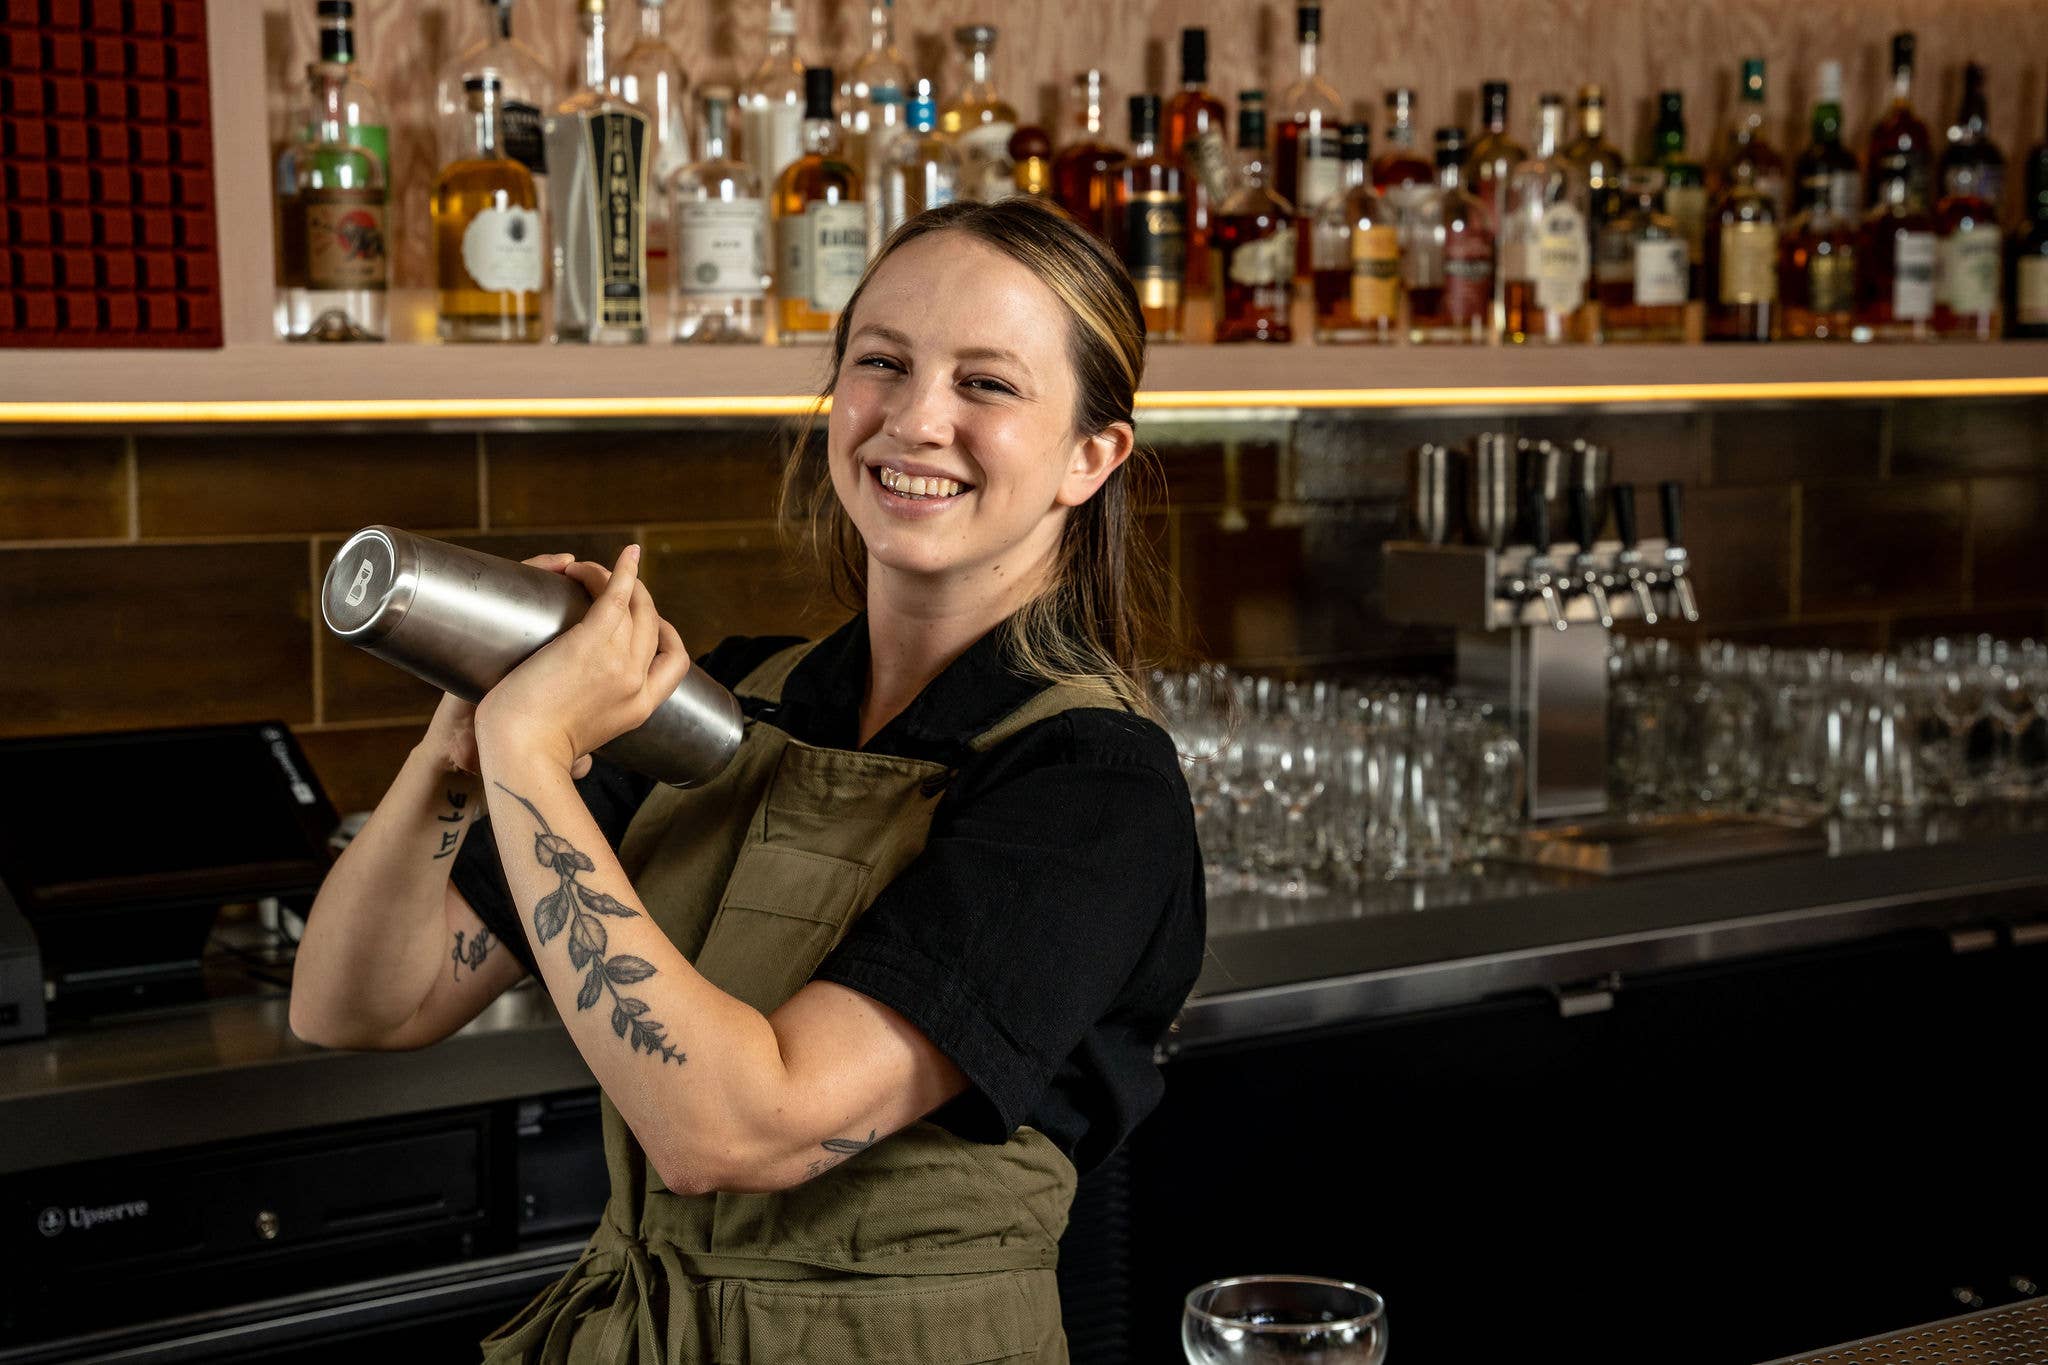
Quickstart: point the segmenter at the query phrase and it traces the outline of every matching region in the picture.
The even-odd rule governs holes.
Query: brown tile
[[[1959,482],[1888,482],[1884,483],[1811,486],[1804,490],[1800,572],[1803,613],[1823,614],[1878,609],[1906,610],[1941,607],[1962,602],[1967,523],[1966,486]]]
[[[1222,440],[1186,440],[1185,433],[1175,432],[1172,440],[1144,435],[1140,439],[1152,444],[1162,466],[1167,504],[1172,507],[1263,504],[1275,498],[1283,441],[1263,438],[1236,441],[1234,451],[1227,450]]]
[[[1703,481],[1707,440],[1707,420],[1698,413],[1662,414],[1594,411],[1520,418],[1512,424],[1516,435],[1545,438],[1567,447],[1577,438],[1605,446],[1611,453],[1613,482],[1639,485],[1639,503],[1653,501],[1655,484],[1669,479],[1691,484]]]
[[[493,528],[759,520],[772,517],[789,435],[774,424],[756,423],[743,426],[606,432],[568,431],[486,437],[491,524]]]
[[[126,538],[128,527],[128,504],[122,440],[115,438],[36,438],[0,441],[0,539]]]
[[[823,585],[814,583],[802,562],[785,553],[772,526],[708,529],[648,528],[644,577],[658,607],[692,651],[705,652],[727,636],[791,634],[816,638],[845,621],[850,612],[832,601]]]
[[[400,717],[424,718],[432,713],[440,692],[401,670],[325,634],[324,627],[319,649],[322,696],[321,720],[326,723]],[[516,561],[543,553],[566,552],[610,567],[631,537],[628,532],[582,534],[523,532],[449,537],[451,542]],[[346,537],[321,537],[317,543],[317,558],[322,577]],[[311,591],[318,592],[320,579],[314,578]]]
[[[325,532],[349,533],[376,522],[427,532],[477,526],[477,480],[474,436],[398,433],[377,435],[324,436],[290,435],[137,438],[141,528],[143,536]]]
[[[425,725],[410,723],[401,725],[340,729],[295,727],[295,735],[338,813],[372,809],[381,800],[412,748],[421,738]]]
[[[1791,407],[1744,407],[1717,409],[1711,414],[1711,481],[1717,484],[1746,483],[1777,483],[1815,478],[1873,477],[1880,473],[1882,441],[1882,410],[1874,406],[1832,404]]]
[[[2048,599],[2048,480],[2025,477],[1977,478],[1970,483],[1972,597],[1978,603]]]
[[[2048,400],[2021,399],[1968,402],[1951,400],[1901,401],[1894,408],[1892,470],[1894,474],[1954,474],[2033,471],[2048,471]]]
[[[0,550],[0,638],[10,642],[7,663],[0,673],[0,728],[18,734],[257,719],[308,721],[312,715],[310,593],[303,542]]]
[[[1715,632],[1727,625],[1776,621],[1791,615],[1792,491],[1785,487],[1695,489],[1689,496],[1683,521],[1703,626]],[[1661,526],[1661,511],[1654,518]]]

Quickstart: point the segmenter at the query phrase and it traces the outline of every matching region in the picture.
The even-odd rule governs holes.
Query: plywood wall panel
[[[1985,62],[1995,138],[2012,158],[2042,137],[2048,85],[2048,4],[2040,0],[1373,0],[1326,0],[1325,72],[1358,113],[1378,120],[1383,90],[1397,84],[1419,89],[1424,127],[1473,120],[1478,82],[1497,77],[1513,82],[1516,124],[1526,141],[1537,92],[1596,81],[1610,89],[1619,143],[1633,154],[1645,135],[1656,90],[1685,90],[1696,150],[1726,121],[1741,58],[1757,54],[1769,61],[1774,131],[1781,145],[1800,145],[1817,62],[1830,57],[1844,63],[1849,120],[1857,144],[1888,94],[1888,38],[1899,27],[1919,34],[1921,58],[1916,103],[1933,124],[1952,115],[1965,59]],[[1212,83],[1228,96],[1255,85],[1276,93],[1295,76],[1292,5],[1169,0],[1076,5],[1072,0],[899,0],[899,43],[920,67],[952,86],[947,35],[956,23],[992,18],[1000,27],[998,83],[1027,116],[1051,123],[1072,75],[1091,64],[1106,66],[1117,98],[1112,126],[1121,136],[1123,96],[1178,80],[1178,30],[1199,22],[1211,31]],[[436,169],[431,112],[434,73],[482,30],[480,0],[358,0],[363,66],[388,99],[393,119],[398,284],[429,285],[427,195]],[[693,82],[736,81],[757,61],[764,41],[766,0],[670,0],[669,27]],[[283,136],[287,101],[316,45],[312,0],[239,0],[262,25],[272,140]],[[850,62],[863,48],[866,7],[857,0],[801,0],[799,54],[806,62]],[[572,0],[519,0],[516,29],[565,77],[577,58],[576,24]],[[613,0],[622,28],[634,23],[634,4]]]

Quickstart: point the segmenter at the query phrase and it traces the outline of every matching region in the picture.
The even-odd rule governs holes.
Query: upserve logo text
[[[37,1224],[39,1232],[45,1237],[55,1237],[67,1230],[82,1232],[109,1224],[147,1218],[151,1209],[147,1200],[133,1200],[97,1206],[45,1207],[38,1215]]]

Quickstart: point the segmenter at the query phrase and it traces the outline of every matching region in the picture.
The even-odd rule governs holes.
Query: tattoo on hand
[[[806,1180],[816,1177],[852,1156],[872,1146],[877,1139],[877,1131],[872,1129],[866,1140],[856,1139],[836,1138],[825,1140],[821,1145],[830,1155],[813,1160],[807,1165],[804,1176]]]
[[[599,916],[635,918],[640,912],[606,894],[581,884],[577,876],[595,867],[591,859],[555,833],[531,801],[500,783],[496,784],[531,812],[541,831],[536,837],[536,856],[541,865],[553,869],[561,878],[560,887],[537,903],[533,919],[537,946],[544,945],[567,927],[569,959],[574,968],[588,971],[575,1003],[579,1011],[593,1008],[607,991],[613,999],[611,1024],[616,1036],[629,1041],[629,1047],[681,1065],[687,1058],[666,1039],[665,1026],[647,1017],[646,1001],[619,993],[619,988],[655,976],[654,966],[638,956],[622,954],[607,955],[607,934]]]
[[[451,956],[454,962],[454,978],[459,982],[461,971],[466,966],[475,974],[497,942],[487,927],[479,927],[465,946],[465,931],[458,930],[454,932],[454,944]]]
[[[432,856],[436,861],[453,854],[461,841],[460,828],[469,816],[465,809],[467,802],[467,793],[459,790],[450,790],[445,793],[450,806],[450,813],[436,816],[437,822],[453,824],[456,828],[440,832],[439,850]]]

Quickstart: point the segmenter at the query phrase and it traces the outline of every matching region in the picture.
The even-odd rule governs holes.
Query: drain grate
[[[1986,1310],[1924,1326],[1878,1336],[1777,1361],[1769,1365],[2048,1365],[2048,1297]]]

